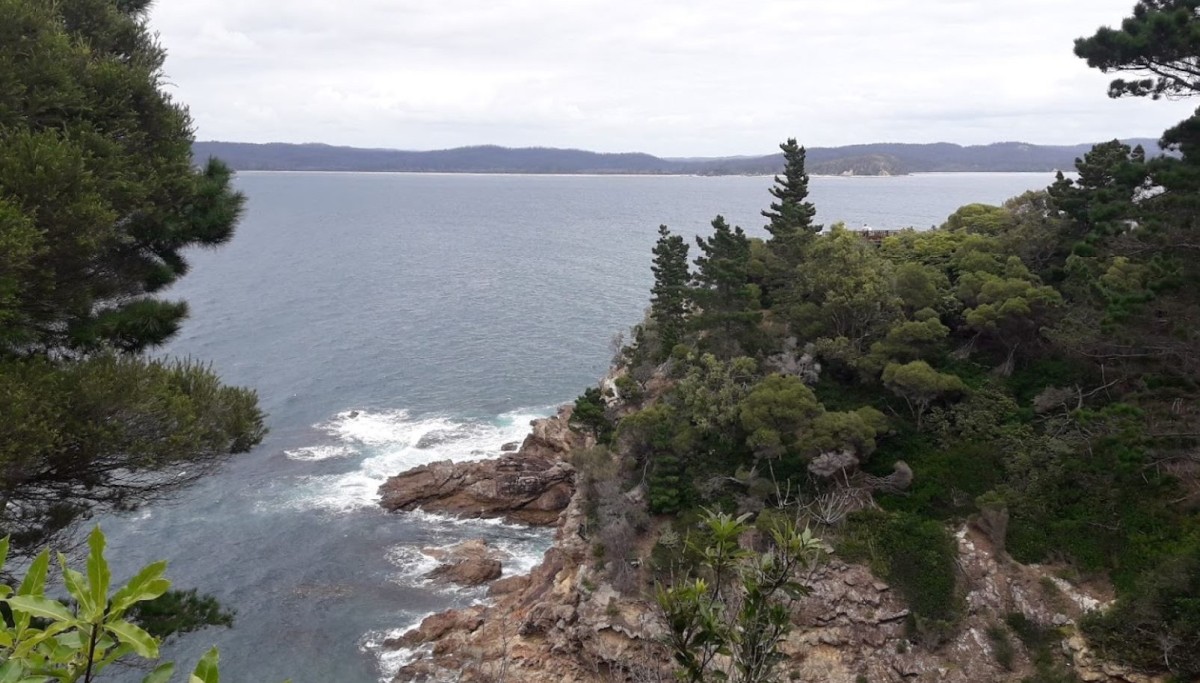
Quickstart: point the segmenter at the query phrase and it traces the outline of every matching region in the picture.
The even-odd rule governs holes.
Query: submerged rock
[[[416,449],[429,449],[448,442],[462,439],[469,435],[467,431],[460,429],[439,429],[432,430],[422,435],[415,444]]]

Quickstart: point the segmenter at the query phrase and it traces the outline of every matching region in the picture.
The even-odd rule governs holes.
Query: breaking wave
[[[504,444],[519,443],[528,434],[532,420],[550,413],[550,409],[539,411],[514,411],[489,420],[462,420],[441,416],[415,418],[406,410],[381,411],[346,410],[315,427],[330,440],[286,451],[284,456],[296,461],[342,460],[355,465],[349,472],[303,476],[288,506],[321,509],[335,513],[376,507],[379,487],[388,478],[413,467],[443,460],[461,461],[499,456]]]

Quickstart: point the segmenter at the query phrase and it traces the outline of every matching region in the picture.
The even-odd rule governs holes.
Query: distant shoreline
[[[572,173],[448,171],[368,170],[279,169],[234,169],[237,174],[323,174],[398,175],[527,177],[566,177],[673,178],[683,177],[698,178],[760,178],[771,179],[776,175],[771,173],[753,174],[642,173],[592,173],[584,172]],[[948,175],[1044,175],[1057,173],[1057,169],[1048,171],[935,171],[885,175],[808,174],[813,178],[824,178],[854,180],[859,179],[871,180],[917,176]],[[1075,173],[1064,169],[1064,173]]]
[[[431,151],[414,151],[337,147],[321,144],[196,142],[192,151],[197,162],[213,156],[239,171],[446,173],[506,175],[596,175],[725,176],[770,177],[783,171],[782,154],[748,157],[666,159],[643,153],[612,154],[570,149],[538,148],[469,147]],[[1059,169],[1074,169],[1076,161],[1090,151],[1092,145],[1044,146],[1008,142],[966,147],[947,143],[919,144],[882,143],[832,148],[809,148],[805,154],[808,174],[819,177],[891,177],[923,173],[1051,173]],[[1129,144],[1140,144],[1153,155],[1158,148],[1153,140],[1128,140]]]

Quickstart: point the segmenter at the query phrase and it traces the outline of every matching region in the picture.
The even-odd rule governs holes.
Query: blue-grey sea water
[[[212,644],[221,647],[224,679],[238,683],[370,683],[386,679],[407,653],[386,653],[378,644],[431,612],[482,599],[482,592],[429,585],[421,576],[433,566],[418,549],[483,536],[511,555],[505,571],[528,569],[549,544],[550,532],[494,523],[458,521],[421,514],[386,515],[376,507],[376,488],[386,477],[426,461],[486,457],[525,435],[529,420],[578,395],[603,374],[611,357],[610,339],[639,320],[649,298],[651,249],[660,222],[688,236],[703,232],[717,213],[761,237],[770,177],[530,176],[318,173],[241,173],[235,183],[248,197],[247,212],[235,238],[221,250],[192,252],[193,270],[169,295],[189,301],[192,316],[164,353],[206,359],[229,382],[257,388],[271,431],[262,445],[168,503],[103,520],[120,576],[153,559],[168,559],[175,584],[212,593],[238,611],[233,629],[210,629],[183,637],[164,651],[188,667]],[[930,227],[967,202],[995,202],[1050,183],[1050,174],[934,174],[883,178],[812,178],[811,195],[821,221],[879,228]]]

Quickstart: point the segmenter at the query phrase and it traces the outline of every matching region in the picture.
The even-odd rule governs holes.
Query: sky
[[[1073,40],[1129,15],[1135,0],[465,0],[159,0],[149,20],[168,52],[165,83],[174,97],[190,106],[199,139],[251,142],[318,142],[365,147],[423,150],[481,144],[564,147],[610,152],[639,151],[665,156],[715,156],[769,153],[787,136],[813,147],[872,142],[915,142],[1072,144],[1130,137],[1154,137],[1192,112],[1200,101],[1109,100],[1106,76],[1072,55]]]

